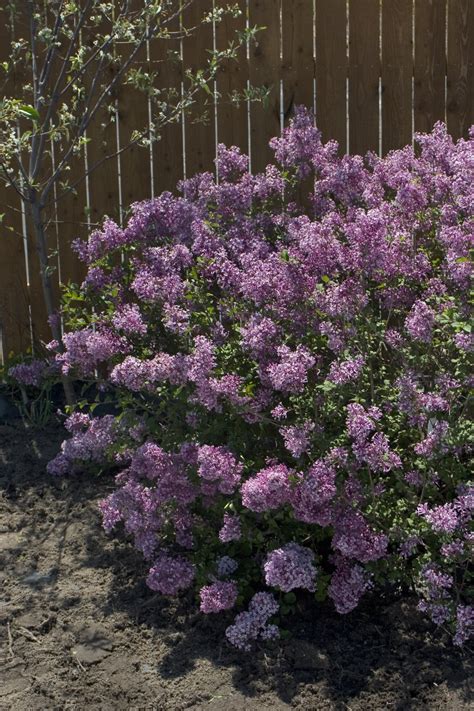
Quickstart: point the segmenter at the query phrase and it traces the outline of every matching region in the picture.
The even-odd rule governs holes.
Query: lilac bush
[[[63,372],[94,383],[100,398],[114,401],[118,415],[94,418],[91,400],[83,399],[66,424],[72,435],[49,468],[59,474],[93,466],[114,469],[116,488],[100,505],[107,532],[122,526],[151,565],[147,585],[166,595],[194,586],[204,614],[235,608],[237,616],[226,632],[230,643],[247,650],[255,640],[278,637],[275,614],[284,615],[288,593],[321,601],[327,596],[341,615],[352,611],[367,592],[388,585],[417,591],[421,610],[453,632],[455,644],[462,644],[473,632],[471,572],[473,488],[470,478],[473,432],[470,410],[472,334],[469,294],[474,223],[474,135],[454,143],[441,123],[428,135],[416,135],[416,143],[382,157],[339,156],[335,141],[324,144],[309,112],[299,109],[283,135],[270,141],[277,161],[260,175],[250,175],[247,160],[236,148],[219,147],[217,163],[219,182],[207,172],[180,183],[181,197],[168,194],[135,205],[124,229],[109,220],[76,249],[89,269],[80,289],[68,291],[63,315],[69,328],[56,360]],[[314,186],[304,202],[298,200],[301,184]]]

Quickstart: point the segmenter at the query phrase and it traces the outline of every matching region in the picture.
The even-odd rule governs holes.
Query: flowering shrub
[[[76,248],[89,269],[79,294],[71,293],[64,315],[68,324],[64,351],[55,357],[62,371],[96,383],[101,394],[118,404],[118,416],[94,417],[90,403],[83,401],[66,423],[72,435],[48,469],[59,475],[86,465],[111,466],[116,470],[116,488],[100,505],[107,532],[121,524],[151,565],[147,583],[152,589],[168,595],[195,585],[203,614],[236,608],[237,616],[226,637],[240,649],[249,649],[253,640],[278,637],[274,616],[301,590],[321,601],[328,595],[341,615],[353,610],[367,590],[388,584],[416,588],[421,607],[436,623],[451,627],[456,644],[462,644],[473,631],[469,567],[474,539],[471,527],[474,492],[468,476],[474,430],[469,417],[470,355],[474,347],[468,296],[472,267],[469,257],[474,231],[474,136],[454,143],[439,123],[430,135],[417,135],[416,144],[380,157],[339,156],[336,142],[323,143],[310,115],[301,108],[281,137],[271,140],[277,162],[260,175],[249,175],[246,158],[234,148],[219,147],[217,165],[220,182],[206,172],[181,183],[182,198],[167,194],[135,205],[125,229],[109,220]],[[304,206],[295,199],[301,183],[315,185]]]

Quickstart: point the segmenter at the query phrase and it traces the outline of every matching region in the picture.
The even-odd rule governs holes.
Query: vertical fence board
[[[204,91],[200,90],[190,111],[185,116],[186,177],[190,177],[196,173],[204,171],[214,171],[215,147],[215,129],[213,97]],[[202,18],[213,10],[212,0],[201,0],[197,3],[193,3],[183,11],[183,24],[186,29],[194,28],[193,34],[183,40],[183,70],[189,69],[194,72],[205,67],[210,57],[209,52],[213,47],[213,30],[212,23],[204,23]]]
[[[226,60],[220,68],[217,78],[217,89],[219,96],[217,108],[217,141],[228,146],[234,145],[240,148],[242,152],[248,153],[249,147],[247,101],[241,100],[238,105],[232,104],[230,97],[236,92],[241,98],[246,89],[249,76],[246,49],[245,45],[237,48],[237,55],[235,59]],[[241,32],[245,29],[247,4],[245,0],[241,0],[238,4],[241,11],[240,16],[234,18],[228,14],[224,15],[223,19],[216,27],[216,46],[219,51],[225,50],[230,44],[236,40],[236,32]]]
[[[77,239],[86,239],[88,231],[86,207],[87,206],[84,157],[82,153],[71,160],[70,182],[80,181],[69,194],[61,197],[61,188],[57,190],[58,201],[56,206],[53,199],[50,209],[51,218],[53,221],[48,231],[49,242],[52,249],[58,247],[58,265],[61,284],[65,284],[69,282],[80,283],[85,276],[85,267],[71,248],[71,243]],[[54,222],[57,216],[58,221],[56,234],[56,226]],[[97,201],[97,196],[93,196],[93,200]],[[96,209],[102,207],[96,203]]]
[[[150,70],[156,75],[155,86],[161,92],[160,99],[167,100],[176,105],[181,94],[181,76],[182,68],[180,56],[180,42],[177,38],[180,26],[179,17],[175,16],[166,26],[170,37],[156,39],[150,43]],[[183,141],[181,116],[177,116],[175,121],[163,126],[160,131],[160,139],[153,147],[154,190],[156,196],[165,191],[174,191],[179,180],[183,179]]]
[[[304,105],[308,108],[313,109],[314,75],[315,64],[313,54],[313,3],[306,0],[282,0],[282,64],[283,86],[283,109],[285,120],[290,117],[293,107],[299,105]]]
[[[369,150],[378,152],[379,146],[379,86],[380,66],[379,19],[380,5],[379,0],[358,0],[358,2],[349,4],[349,149],[351,153],[364,154]]]
[[[86,196],[84,159],[82,154],[69,156],[68,164],[50,193],[45,210],[45,216],[47,223],[47,239],[54,301],[57,308],[60,306],[61,286],[69,281],[80,283],[85,273],[84,266],[70,246],[76,238],[83,238],[87,235]],[[47,149],[48,153],[45,157],[45,174],[52,174],[57,167],[64,153],[59,144],[49,142]],[[35,337],[44,340],[50,340],[52,336],[49,325],[43,324],[38,334],[39,320],[33,311],[33,330]],[[51,87],[57,79],[62,66],[61,60],[57,57],[52,68],[50,82]],[[46,18],[51,29],[54,25],[56,18],[54,10],[45,4]],[[38,298],[43,302],[40,283],[35,284],[36,269],[32,268],[32,290],[34,294],[38,289]],[[63,181],[71,184],[72,190],[66,192],[61,184]],[[34,252],[33,233],[30,231],[30,252]],[[62,98],[67,105],[71,99],[71,91]],[[66,140],[64,147],[69,145]]]
[[[474,4],[472,0],[448,0],[448,56],[447,79],[447,127],[453,138],[466,137],[470,126],[474,121]]]
[[[382,150],[384,154],[389,150],[401,147],[411,142],[412,136],[412,0],[392,0],[382,3]]]
[[[445,119],[445,87],[446,65],[445,37],[446,25],[446,0],[415,0],[415,53],[414,76],[414,131],[429,132],[436,121]]]
[[[249,22],[251,27],[255,26],[267,28],[257,34],[257,42],[250,46],[250,80],[253,86],[270,88],[269,98],[263,103],[251,103],[251,158],[252,172],[256,173],[263,170],[268,163],[273,159],[273,153],[268,145],[269,140],[280,133],[280,0],[251,0],[249,7]]]
[[[31,345],[30,340],[28,301],[28,293],[26,281],[26,276],[19,197],[12,187],[7,187],[2,178],[0,184],[0,245],[0,363],[3,357],[7,358],[10,352],[18,353],[23,352]],[[11,34],[8,24],[7,10],[5,6],[0,12],[0,61],[6,61],[9,52]],[[3,87],[6,96],[14,89],[11,82]]]
[[[131,203],[151,197],[151,180],[150,157],[148,149],[135,143],[120,154],[122,193],[124,210],[128,213]],[[118,96],[119,138],[120,149],[131,143],[133,131],[146,131],[146,138],[149,133],[149,119],[147,98],[143,92],[129,85],[121,87]],[[140,49],[132,65],[133,69],[146,68],[146,45]],[[132,0],[130,10],[138,12],[143,4],[140,0]],[[123,56],[128,56],[126,47],[122,48]]]
[[[346,0],[316,0],[316,116],[317,124],[322,133],[323,140],[336,139],[339,143],[341,154],[347,151],[346,98],[347,63],[346,42],[346,31],[347,27],[346,8]]]
[[[120,206],[119,181],[117,161],[115,156],[117,145],[115,115],[115,103],[118,95],[114,92],[110,98],[107,107],[98,111],[88,127],[87,134],[91,140],[87,147],[88,165],[90,173],[89,178],[89,187],[91,198],[90,222],[93,228],[100,226],[106,216],[120,223]],[[93,65],[87,76],[87,83],[90,87],[94,78]],[[100,29],[104,32],[110,31],[110,27],[102,25]],[[84,36],[84,42],[91,39]],[[108,70],[112,79],[112,72]]]
[[[0,336],[1,340],[0,353],[0,362],[11,353],[19,353],[24,352],[31,347],[29,313],[29,298],[26,279],[23,239],[21,232],[21,219],[18,211],[20,202],[19,198],[12,188],[7,188],[4,183],[0,181],[0,214],[4,215],[0,223]]]

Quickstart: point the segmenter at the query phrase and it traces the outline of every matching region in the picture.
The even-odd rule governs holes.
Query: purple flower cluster
[[[364,358],[361,356],[357,356],[356,358],[349,360],[339,362],[335,361],[331,364],[328,376],[328,380],[338,385],[343,385],[351,382],[357,380],[361,373],[364,365]]]
[[[301,546],[296,543],[292,542],[287,544],[283,547],[272,551],[268,554],[264,564],[265,581],[269,586],[277,588],[285,592],[288,592],[296,588],[304,588],[310,591],[315,591],[316,568],[314,564],[315,555],[311,549]]]
[[[310,442],[310,434],[315,426],[313,422],[306,422],[301,426],[290,426],[281,428],[280,432],[283,438],[286,449],[297,459],[308,450]]]
[[[10,368],[8,372],[9,376],[22,385],[39,387],[47,371],[47,367],[44,361],[36,359],[26,363],[22,363]]]
[[[335,556],[335,569],[331,577],[328,593],[334,604],[337,611],[341,614],[346,614],[352,611],[358,604],[362,596],[370,586],[369,576],[362,566],[347,559],[342,556]]]
[[[242,470],[242,466],[229,451],[222,447],[217,447],[208,445],[204,445],[199,448],[197,459],[198,463],[198,475],[204,480],[203,487],[203,491],[207,494],[218,491],[224,494],[231,494],[236,488],[240,482]]]
[[[268,620],[277,613],[279,606],[272,594],[262,592],[254,595],[250,602],[248,611],[240,613],[236,617],[233,625],[229,626],[226,630],[226,636],[230,643],[239,649],[246,651],[250,651],[252,642],[259,638],[265,640],[279,638],[279,631],[277,626],[272,624],[268,624]]]
[[[356,510],[350,509],[341,513],[337,518],[334,525],[335,531],[332,540],[332,544],[333,548],[347,558],[353,558],[363,563],[377,560],[385,556],[388,544],[388,540],[387,535],[373,531],[364,519],[361,513]]]
[[[218,577],[227,577],[233,574],[238,568],[238,564],[236,560],[228,556],[223,556],[218,559],[217,564],[217,573]]]
[[[231,581],[219,581],[207,586],[202,587],[200,591],[200,611],[206,614],[215,613],[230,609],[235,605],[238,593],[237,585]]]
[[[431,308],[423,301],[420,300],[415,302],[405,322],[406,329],[413,340],[428,343],[431,341],[433,328],[435,320],[435,315]]]
[[[316,462],[311,466],[306,475],[300,478],[292,494],[292,502],[295,518],[303,522],[326,526],[331,523],[333,512],[329,504],[337,494],[336,481],[336,469],[322,460]]]
[[[239,517],[236,515],[231,515],[224,512],[223,523],[218,535],[220,541],[224,543],[241,539],[241,525]]]
[[[280,361],[269,366],[267,371],[269,379],[273,388],[278,391],[297,393],[301,391],[307,382],[308,372],[315,363],[315,359],[304,346],[298,346],[296,350],[292,351],[286,346],[280,346],[277,350]]]
[[[61,447],[61,452],[47,464],[47,471],[54,475],[62,475],[71,471],[75,462],[85,463],[90,462],[102,463],[107,460],[108,452],[115,440],[117,431],[117,424],[113,415],[107,415],[101,418],[90,419],[83,415],[79,416],[76,412],[69,420],[67,424],[73,433],[72,438],[64,441]]]
[[[195,566],[185,559],[170,556],[162,553],[150,569],[147,579],[147,585],[153,590],[161,593],[165,595],[175,595],[179,591],[188,588],[192,584],[195,574]]]
[[[245,481],[241,488],[242,500],[242,504],[247,508],[255,512],[262,512],[278,508],[289,502],[291,493],[290,476],[292,472],[286,465],[280,464],[275,464],[261,470],[252,477]]]

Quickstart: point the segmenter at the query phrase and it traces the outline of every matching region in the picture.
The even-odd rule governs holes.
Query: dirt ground
[[[0,426],[0,709],[19,711],[82,709],[133,709],[160,710],[201,709],[233,711],[271,709],[340,710],[470,709],[470,655],[454,649],[448,640],[417,613],[413,600],[370,601],[350,615],[341,618],[325,605],[295,619],[293,638],[273,647],[263,647],[246,656],[228,647],[222,634],[230,619],[197,615],[191,599],[177,601],[155,598],[143,583],[143,561],[126,541],[110,538],[102,531],[96,502],[114,486],[110,478],[51,479],[45,472],[45,463],[56,453],[63,435],[59,425],[40,430],[14,423]]]

